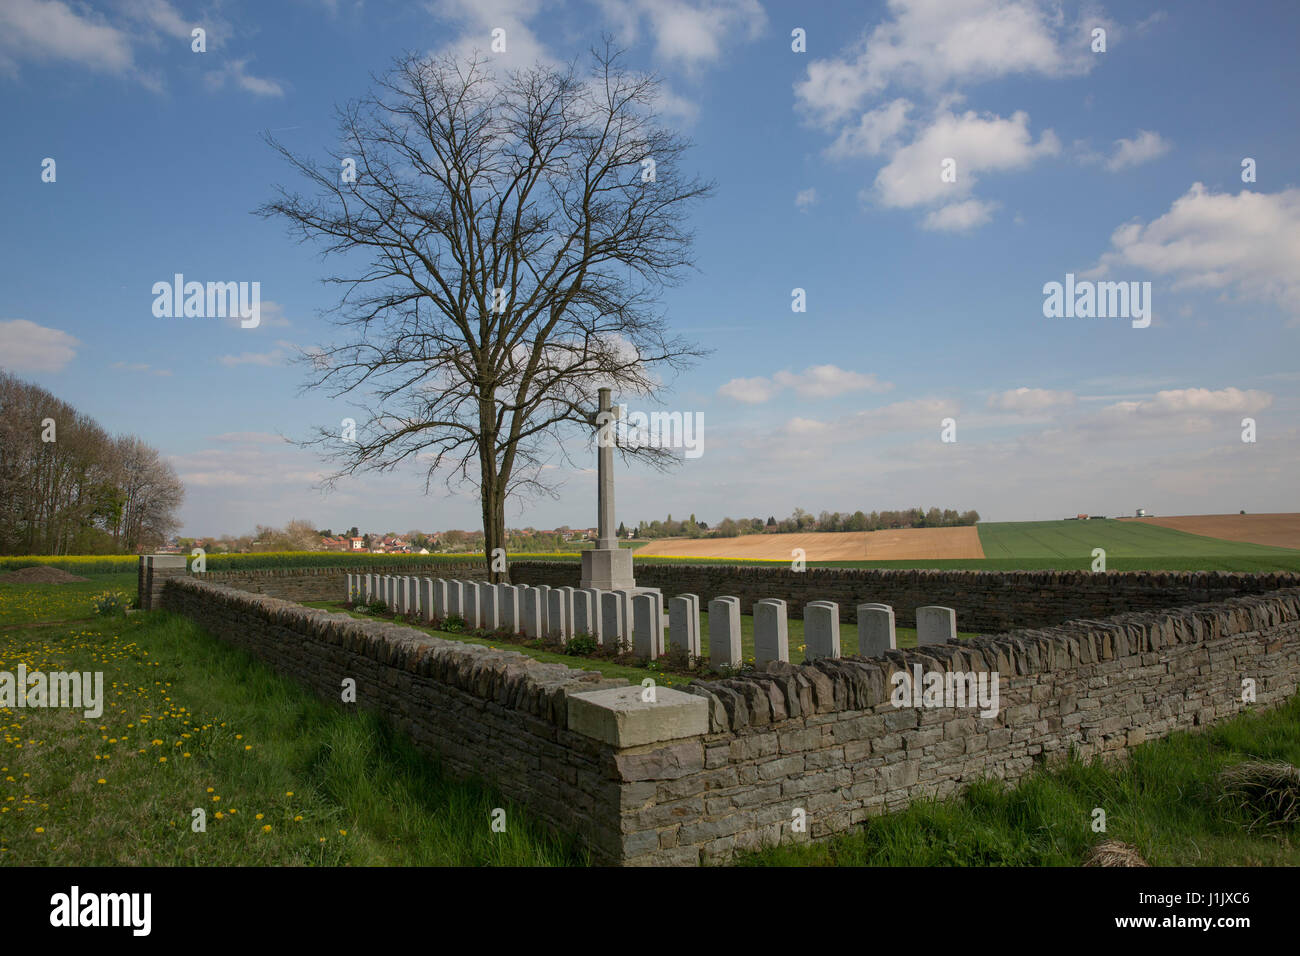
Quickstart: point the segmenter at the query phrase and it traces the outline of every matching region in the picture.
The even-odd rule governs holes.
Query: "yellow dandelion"
[[[271,832],[272,828],[271,824],[267,824],[262,827],[263,832]]]

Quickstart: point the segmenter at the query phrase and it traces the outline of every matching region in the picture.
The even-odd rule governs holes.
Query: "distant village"
[[[482,548],[483,535],[481,531],[408,532],[404,534],[363,532],[356,528],[337,535],[331,529],[315,530],[307,522],[295,521],[282,529],[259,527],[255,533],[241,536],[199,537],[173,536],[158,553],[189,553],[196,547],[211,553],[246,553],[288,551],[307,551],[385,554],[428,554],[474,552]],[[549,551],[566,548],[580,548],[597,537],[597,528],[576,528],[563,527],[547,530],[529,528],[508,531],[510,551],[520,552],[532,550]]]

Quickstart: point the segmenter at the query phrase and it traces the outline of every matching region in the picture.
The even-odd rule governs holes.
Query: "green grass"
[[[738,866],[1079,866],[1091,846],[1106,839],[1132,843],[1152,866],[1300,865],[1300,835],[1293,826],[1271,834],[1249,834],[1242,828],[1248,818],[1216,801],[1215,776],[1224,766],[1246,760],[1281,760],[1300,766],[1300,696],[1272,711],[1247,714],[1197,733],[1181,733],[1136,747],[1126,764],[1072,761],[1037,770],[1013,788],[994,780],[979,781],[957,799],[916,803],[899,813],[871,819],[853,832],[821,843],[774,847],[738,858]],[[1106,833],[1092,832],[1093,809],[1106,811]]]
[[[103,670],[108,700],[102,718],[87,721],[79,710],[0,709],[0,865],[585,865],[590,861],[571,839],[554,834],[479,782],[455,782],[375,716],[328,703],[180,617],[161,613],[103,618],[91,614],[90,596],[108,585],[127,590],[133,574],[68,585],[0,585],[0,669]],[[984,780],[954,800],[922,802],[826,842],[774,848],[740,858],[741,865],[1077,865],[1091,845],[1105,838],[1132,842],[1153,865],[1300,865],[1296,831],[1246,834],[1243,816],[1215,801],[1214,775],[1226,765],[1248,759],[1300,762],[1299,697],[1284,707],[1142,745],[1125,764],[1073,761],[1038,770],[1014,788]],[[1108,831],[1102,836],[1089,828],[1095,806],[1106,810]],[[506,809],[507,832],[492,833],[489,819],[497,806]],[[207,810],[207,833],[192,832],[193,809]],[[801,622],[790,621],[792,650],[802,641]],[[752,620],[745,619],[746,651],[752,650]],[[586,660],[554,656],[587,667]],[[900,645],[915,637],[900,631]]]
[[[986,558],[1004,558],[1091,559],[1092,550],[1099,547],[1106,550],[1108,566],[1112,558],[1147,558],[1169,556],[1216,559],[1239,557],[1281,560],[1300,559],[1300,551],[1197,535],[1141,522],[1108,520],[980,523],[977,527]]]
[[[11,586],[0,586],[10,612],[0,632],[0,669],[103,671],[106,702],[101,718],[87,721],[80,709],[0,709],[0,865],[582,865],[588,860],[572,840],[555,835],[481,783],[453,781],[375,716],[326,703],[240,651],[209,636],[188,620],[163,613],[94,618],[86,585],[26,586],[36,596],[16,600]],[[40,605],[62,623],[32,626],[24,609]],[[506,832],[491,831],[493,809],[505,809]],[[192,832],[194,809],[206,810],[206,833]]]

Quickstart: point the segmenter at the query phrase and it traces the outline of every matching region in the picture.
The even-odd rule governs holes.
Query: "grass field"
[[[1072,761],[1037,771],[1013,788],[995,780],[979,781],[962,796],[948,800],[916,803],[900,813],[874,818],[852,833],[817,844],[789,845],[738,858],[737,865],[801,866],[1077,866],[1092,845],[1106,838],[1133,844],[1151,866],[1300,866],[1300,833],[1292,826],[1268,834],[1244,832],[1244,816],[1218,801],[1214,778],[1224,766],[1246,760],[1280,760],[1300,767],[1300,696],[1268,713],[1246,714],[1196,733],[1182,733],[1138,746],[1125,764]],[[1106,834],[1091,832],[1092,813],[1098,807],[1106,812]]]
[[[986,558],[1085,558],[1091,561],[1091,550],[1098,547],[1106,549],[1108,564],[1111,558],[1147,558],[1163,556],[1177,556],[1183,558],[1226,558],[1230,557],[1271,558],[1300,557],[1300,552],[1270,546],[1203,536],[1136,521],[1091,520],[1027,522],[983,523],[977,525]]]
[[[1143,521],[1111,520],[980,523],[975,530],[985,557],[940,558],[914,557],[885,560],[808,560],[807,567],[926,568],[957,570],[1090,570],[1093,548],[1105,548],[1107,570],[1232,571],[1245,572],[1300,571],[1300,550],[1204,536]],[[287,552],[240,555],[207,555],[209,571],[299,567],[390,566],[396,568],[481,562],[481,555],[362,555],[333,552]],[[117,556],[46,556],[0,557],[0,573],[36,564],[50,565],[80,575],[135,572],[137,559],[134,555]],[[651,551],[668,546],[669,542],[624,541],[622,546],[637,549],[636,564],[688,564],[790,566],[788,557],[765,559],[645,554],[643,545],[657,544]],[[560,552],[510,554],[510,560],[580,561],[579,550]],[[770,541],[788,536],[751,536]],[[962,531],[969,534],[972,529],[929,529]],[[832,533],[812,537],[839,538]],[[1264,533],[1252,525],[1252,534]]]
[[[590,860],[570,837],[553,833],[481,783],[453,781],[374,716],[329,704],[184,619],[163,613],[105,618],[91,614],[90,595],[107,588],[133,588],[134,574],[115,574],[69,585],[0,585],[0,669],[103,670],[108,700],[101,718],[91,721],[74,711],[47,709],[0,710],[0,865],[586,865]],[[771,848],[738,861],[749,865],[1077,865],[1088,846],[1102,838],[1089,829],[1092,807],[1107,809],[1108,837],[1133,842],[1152,864],[1300,865],[1295,833],[1245,834],[1235,812],[1215,802],[1212,780],[1219,767],[1243,758],[1300,761],[1300,699],[1270,714],[1244,716],[1202,732],[1144,744],[1124,766],[1070,764],[1037,772],[1014,789],[982,782],[961,798],[913,806],[825,844]],[[506,832],[494,833],[489,822],[494,808],[506,810]],[[206,833],[193,831],[194,809],[206,811]]]
[[[99,619],[91,613],[90,594],[109,586],[134,586],[134,575],[112,575],[82,584],[30,586],[0,585],[0,669],[103,671],[106,703],[99,720],[65,709],[0,709],[5,729],[0,749],[0,865],[582,865],[588,858],[570,841],[531,821],[522,811],[478,783],[452,781],[374,716],[327,705],[242,652],[210,637],[186,619],[164,614]],[[506,832],[491,831],[493,809],[505,809]],[[196,808],[206,812],[206,833],[191,829]]]

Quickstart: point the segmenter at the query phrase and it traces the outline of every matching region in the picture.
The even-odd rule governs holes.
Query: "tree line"
[[[163,545],[179,524],[176,514],[184,495],[184,487],[171,465],[161,459],[158,451],[132,435],[112,436],[88,416],[39,387],[0,370],[0,554],[83,554],[136,553]]]
[[[710,529],[706,522],[698,522],[693,514],[686,521],[675,521],[670,514],[665,521],[641,521],[636,531],[637,538],[688,537],[732,537],[756,533],[839,532],[871,531],[910,528],[968,526],[980,521],[976,510],[960,511],[933,507],[926,510],[919,508],[865,512],[860,510],[850,513],[823,511],[817,516],[798,507],[790,517],[778,520],[774,516],[734,519],[727,516]],[[627,536],[626,527],[620,524],[620,536]]]

